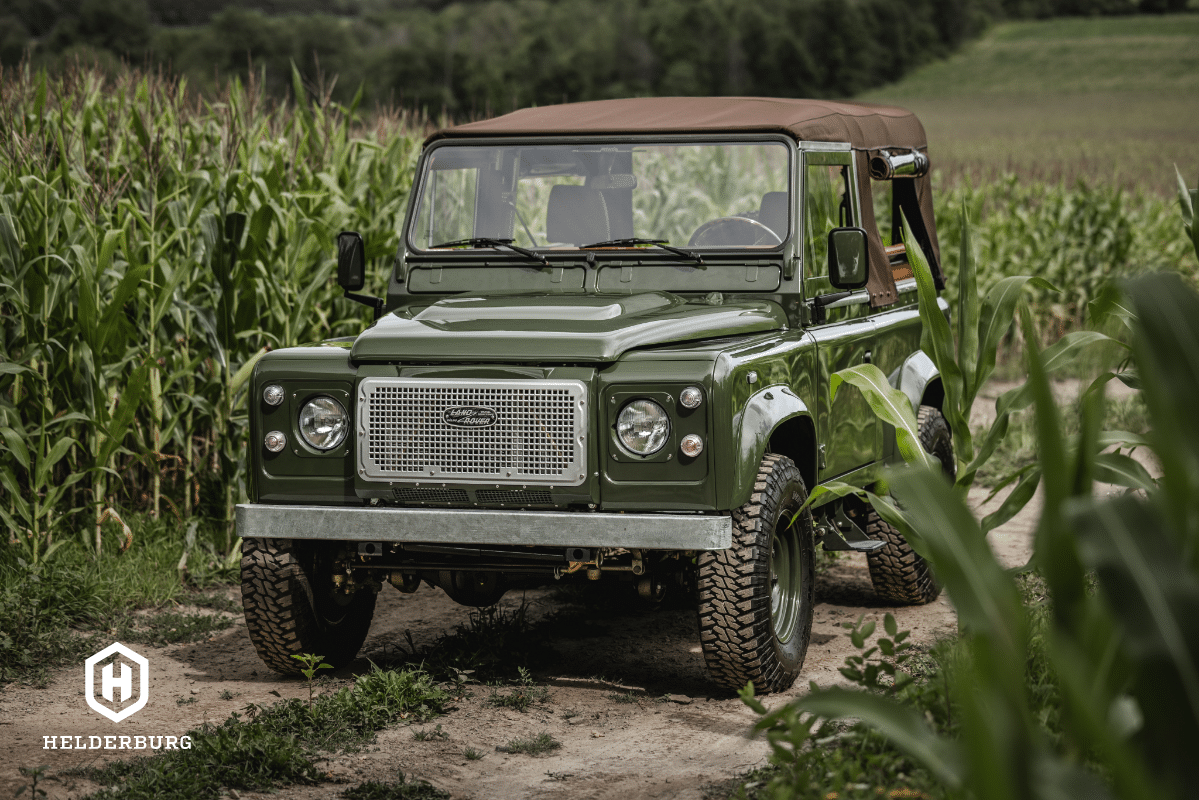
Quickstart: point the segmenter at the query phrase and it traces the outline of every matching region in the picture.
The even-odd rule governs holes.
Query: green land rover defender
[[[712,680],[726,689],[786,690],[799,676],[810,637],[814,600],[814,547],[865,552],[876,593],[892,604],[929,603],[940,591],[926,563],[869,506],[851,497],[797,513],[812,487],[834,479],[868,488],[896,455],[893,431],[878,420],[856,388],[830,392],[830,376],[854,364],[873,363],[907,396],[919,418],[923,445],[952,473],[954,464],[938,372],[921,349],[916,288],[904,249],[920,247],[941,284],[924,130],[912,113],[895,107],[763,98],[637,98],[533,108],[436,132],[424,144],[385,298],[364,296],[364,241],[349,231],[338,236],[338,279],[348,298],[375,307],[376,322],[356,337],[269,352],[255,367],[250,393],[250,503],[238,506],[244,607],[249,633],[264,663],[282,674],[299,672],[298,653],[318,653],[334,666],[349,663],[364,642],[383,583],[408,594],[427,582],[463,605],[489,606],[511,588],[569,580],[624,581],[651,601],[676,584],[695,591],[701,645]],[[913,241],[900,241],[906,217]]]

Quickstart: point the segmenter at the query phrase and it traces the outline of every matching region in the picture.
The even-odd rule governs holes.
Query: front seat
[[[552,243],[565,243],[578,246],[607,240],[611,238],[609,217],[605,199],[599,190],[590,187],[570,185],[556,185],[551,188],[547,209],[546,239]]]
[[[757,220],[767,227],[781,239],[786,239],[788,232],[788,207],[789,197],[787,192],[768,192],[763,196]]]

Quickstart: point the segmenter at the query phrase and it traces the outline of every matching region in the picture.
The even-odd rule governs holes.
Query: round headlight
[[[620,440],[629,450],[640,455],[650,455],[660,450],[666,443],[670,434],[670,423],[668,415],[660,405],[648,399],[639,399],[628,403],[619,414],[617,422],[617,433]]]
[[[348,417],[342,405],[331,397],[321,396],[308,401],[301,410],[299,420],[299,430],[305,441],[317,450],[330,450],[341,444],[346,437],[349,425]]]
[[[283,387],[276,384],[266,386],[263,395],[264,401],[271,406],[278,406],[283,402],[285,394]]]
[[[679,396],[679,401],[682,406],[689,409],[693,409],[697,407],[701,404],[703,396],[701,389],[693,385],[682,390]]]
[[[271,431],[264,437],[264,446],[269,452],[277,453],[283,450],[286,445],[286,438],[282,431]]]

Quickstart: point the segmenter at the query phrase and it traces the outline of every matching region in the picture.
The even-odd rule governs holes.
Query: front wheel
[[[733,512],[733,545],[728,550],[703,552],[699,558],[698,579],[701,644],[709,674],[723,689],[738,690],[751,681],[759,694],[789,689],[799,675],[810,639],[814,604],[814,521],[807,509],[790,523],[808,495],[796,465],[788,458],[769,453],[761,463],[749,502]]]
[[[281,539],[244,539],[243,544],[241,574],[243,605],[249,636],[263,662],[274,671],[283,674],[299,674],[304,665],[290,656],[308,654],[318,655],[335,668],[347,665],[355,658],[365,639],[374,613],[376,595],[366,587],[347,595],[334,591],[331,543]]]

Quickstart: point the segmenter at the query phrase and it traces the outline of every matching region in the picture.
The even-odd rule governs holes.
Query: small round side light
[[[283,387],[274,384],[266,386],[263,393],[263,398],[266,404],[270,406],[278,406],[283,402],[285,395]]]
[[[286,445],[286,438],[283,432],[279,431],[272,431],[265,435],[264,446],[268,451],[276,453],[282,451]]]
[[[686,456],[693,458],[703,453],[704,443],[701,437],[695,434],[689,434],[684,437],[680,443],[680,451]]]
[[[702,403],[703,397],[702,389],[694,386],[690,386],[682,390],[679,396],[679,401],[682,406],[689,409],[697,408]]]

